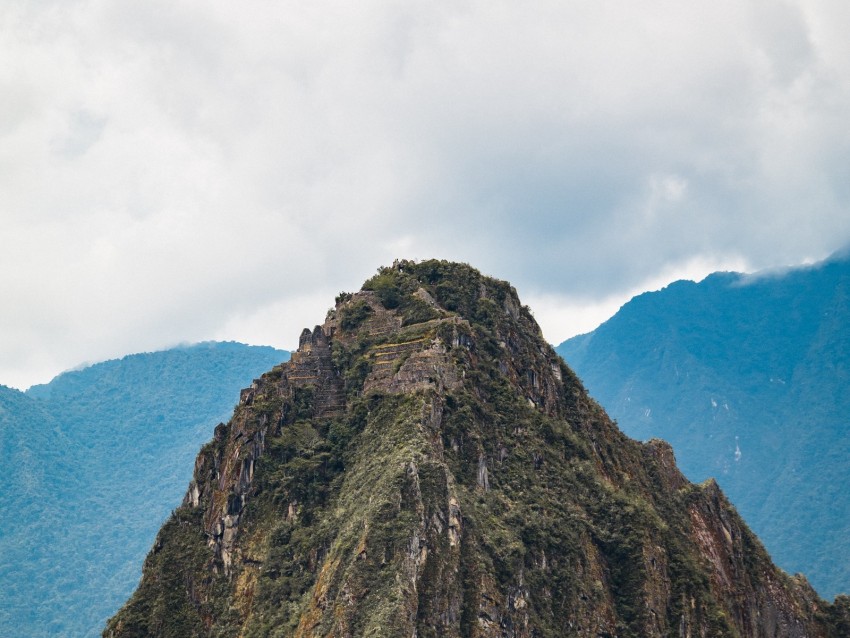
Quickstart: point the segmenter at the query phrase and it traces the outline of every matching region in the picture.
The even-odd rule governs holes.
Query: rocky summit
[[[381,270],[358,293],[341,293],[321,326],[302,332],[298,352],[244,389],[230,423],[217,426],[213,440],[201,449],[184,502],[163,526],[147,559],[139,589],[103,631],[107,638],[138,636],[425,637],[829,637],[850,636],[850,599],[823,602],[801,576],[789,576],[778,569],[713,481],[691,485],[678,470],[670,447],[660,440],[639,443],[623,435],[542,336],[536,322],[508,283],[486,277],[467,265],[439,261],[403,262]]]

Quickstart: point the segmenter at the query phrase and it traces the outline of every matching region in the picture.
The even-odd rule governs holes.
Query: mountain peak
[[[362,370],[370,366],[361,390],[366,393],[380,391],[394,393],[427,389],[453,390],[459,387],[461,370],[448,352],[460,348],[497,363],[502,373],[520,388],[530,402],[553,414],[556,409],[555,379],[561,374],[559,359],[543,341],[540,329],[528,309],[522,306],[514,288],[506,282],[484,276],[471,266],[443,261],[396,261],[392,268],[383,268],[355,294],[340,294],[325,323],[312,332],[309,339],[302,333],[302,344],[329,348],[331,343],[336,343],[337,359],[345,355],[347,360],[338,363]],[[480,339],[473,325],[485,326],[488,338]]]
[[[232,419],[200,453],[184,504],[163,527],[147,562],[139,590],[107,627],[105,636],[419,636],[609,636],[716,635],[836,636],[823,616],[834,609],[774,568],[760,545],[715,486],[694,487],[678,472],[670,447],[659,440],[642,445],[623,436],[547,343],[510,284],[486,277],[464,263],[402,261],[380,270],[357,293],[341,293],[323,324],[302,332],[297,353],[243,390]]]

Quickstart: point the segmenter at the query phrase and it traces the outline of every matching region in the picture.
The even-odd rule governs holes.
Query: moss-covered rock
[[[292,361],[259,379],[245,391],[230,423],[200,452],[185,503],[164,527],[147,561],[140,589],[105,629],[104,636],[335,636],[438,637],[685,636],[838,636],[847,619],[846,606],[824,604],[805,583],[779,572],[715,485],[691,486],[676,469],[671,450],[662,442],[638,443],[623,436],[544,340],[529,311],[521,305],[513,288],[460,263],[403,261],[381,271],[356,294],[341,294],[324,324],[304,333]]]

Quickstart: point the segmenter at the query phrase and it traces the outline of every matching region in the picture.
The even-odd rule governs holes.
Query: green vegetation
[[[820,593],[831,597],[850,588],[850,557],[844,540],[850,536],[850,491],[843,488],[850,478],[850,430],[847,426],[850,374],[850,260],[838,257],[818,265],[760,277],[718,272],[699,283],[677,282],[658,292],[639,295],[594,332],[569,340],[557,348],[626,433],[639,439],[662,438],[671,442],[684,473],[695,482],[714,476],[779,564],[790,572],[804,572]]]
[[[845,621],[841,607],[827,607],[798,585],[777,572],[758,543],[713,484],[693,487],[665,462],[659,446],[644,446],[622,435],[542,339],[534,321],[508,284],[483,277],[469,266],[436,262],[401,262],[369,279],[362,293],[339,299],[329,354],[333,368],[322,378],[288,374],[288,367],[259,379],[253,400],[241,406],[196,462],[200,505],[181,507],[164,529],[148,559],[140,590],[108,625],[106,636],[221,636],[480,636],[488,626],[498,636],[519,628],[534,636],[618,635],[622,638],[664,635],[741,636],[741,617],[753,618],[769,608],[787,623],[802,623],[812,634]],[[375,375],[377,354],[420,337],[422,368],[393,367],[415,377],[407,392]],[[345,387],[346,405],[321,418],[312,417],[326,387],[341,381]],[[398,327],[416,299],[428,306],[435,318]],[[793,603],[789,609],[760,581],[767,574]],[[717,566],[735,573],[734,588],[717,588]],[[250,466],[257,440],[263,442],[262,452]],[[253,480],[245,482],[245,464],[253,468]],[[710,553],[699,543],[713,543]]]
[[[359,300],[351,305],[343,307],[339,316],[340,327],[345,330],[354,330],[366,320],[373,311],[371,307],[363,300]]]
[[[375,292],[382,305],[388,309],[397,309],[401,317],[403,326],[425,322],[439,317],[441,313],[415,294],[420,288],[420,282],[414,273],[408,271],[415,266],[412,262],[404,262],[401,268],[381,268],[378,273],[364,284],[363,289]]]
[[[0,587],[4,597],[0,617],[0,636],[98,636],[107,617],[117,610],[138,583],[141,564],[161,524],[180,503],[190,479],[193,460],[201,444],[209,439],[216,423],[229,417],[241,388],[250,385],[253,378],[289,357],[285,351],[232,343],[207,343],[160,352],[134,355],[60,375],[48,384],[31,388],[26,394],[0,387],[0,452],[9,469],[0,511],[5,524],[0,539]],[[193,548],[199,535],[195,525],[190,537]]]

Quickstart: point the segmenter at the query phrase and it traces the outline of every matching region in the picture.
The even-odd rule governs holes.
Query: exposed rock
[[[459,264],[398,262],[369,281],[359,293],[341,295],[324,324],[301,334],[298,353],[244,390],[231,422],[201,451],[184,504],[162,530],[137,593],[107,627],[105,636],[377,636],[530,638],[534,636],[684,636],[835,637],[846,607],[824,604],[807,585],[778,571],[714,483],[691,486],[676,468],[671,448],[659,440],[642,445],[623,436],[541,337],[539,329],[510,286]]]

